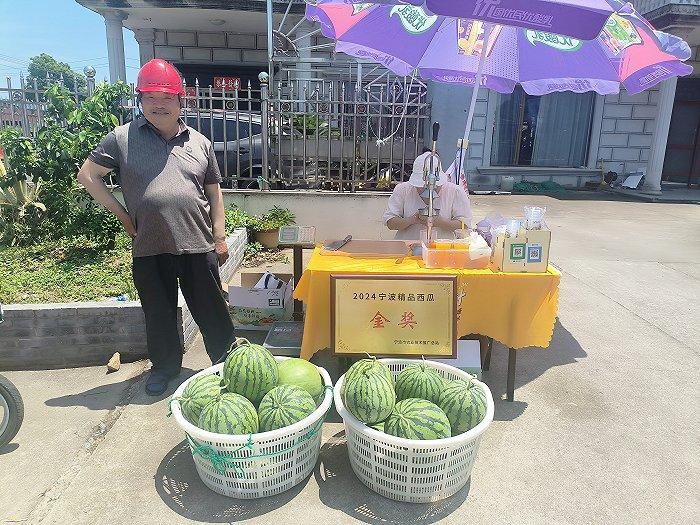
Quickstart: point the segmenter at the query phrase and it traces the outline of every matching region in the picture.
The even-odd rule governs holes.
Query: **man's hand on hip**
[[[218,258],[219,266],[221,266],[228,260],[229,256],[228,247],[226,241],[219,241],[215,242],[215,251]]]

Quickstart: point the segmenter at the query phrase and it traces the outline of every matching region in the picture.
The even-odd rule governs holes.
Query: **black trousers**
[[[208,253],[175,255],[167,254],[133,258],[133,276],[145,316],[147,346],[153,369],[171,375],[179,373],[182,363],[183,347],[177,327],[178,281],[188,307],[201,331],[207,352],[213,363],[217,362],[229,348],[234,339],[234,330],[221,286],[217,254],[213,251]]]

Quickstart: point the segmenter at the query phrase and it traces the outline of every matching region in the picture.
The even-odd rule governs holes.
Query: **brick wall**
[[[4,306],[5,321],[0,326],[0,369],[25,369],[58,368],[97,365],[104,365],[114,352],[120,352],[122,361],[127,362],[144,358],[147,354],[143,311],[138,301],[118,302],[114,301],[73,303],[12,305]],[[247,240],[245,229],[236,231],[228,240],[231,258],[221,269],[222,279],[229,280],[242,260]],[[198,329],[181,295],[178,310],[178,321],[182,340],[188,345],[197,334]]]
[[[627,173],[646,168],[650,153],[656,119],[659,94],[658,88],[633,95],[623,91],[618,95],[607,95],[604,100],[600,138],[598,150],[598,162],[603,164],[605,171],[611,170],[620,173]]]
[[[112,302],[14,305],[4,306],[5,322],[0,325],[0,369],[57,368],[105,364],[113,352],[120,352],[123,362],[138,360],[146,355],[144,318],[139,302],[132,301],[125,303]]]
[[[239,64],[252,63],[267,64],[267,34],[247,34],[222,32],[168,31],[159,29],[154,31],[153,56],[175,62]],[[313,51],[313,57],[331,58],[330,50],[323,48],[319,51]],[[312,36],[311,45],[328,42],[323,37]]]

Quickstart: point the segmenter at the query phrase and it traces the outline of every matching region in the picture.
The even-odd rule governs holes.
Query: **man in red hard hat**
[[[151,395],[161,395],[166,391],[169,380],[181,371],[183,349],[177,328],[178,281],[188,306],[202,333],[206,349],[212,362],[216,362],[226,353],[234,339],[233,325],[222,293],[219,268],[228,258],[224,224],[224,206],[220,187],[221,177],[211,142],[197,131],[187,126],[180,117],[181,97],[185,94],[180,75],[173,65],[161,59],[154,59],[145,64],[139,72],[136,89],[142,113],[139,118],[110,132],[89,156],[78,173],[78,179],[92,196],[116,216],[133,239],[133,276],[145,316],[148,351],[152,366],[145,390]],[[117,169],[126,207],[121,204],[106,187],[102,177]]]

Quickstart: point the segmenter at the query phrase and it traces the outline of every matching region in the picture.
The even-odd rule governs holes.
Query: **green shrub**
[[[25,137],[18,128],[6,128],[0,131],[0,144],[5,148],[7,164],[7,175],[0,185],[4,187],[10,186],[19,181],[42,181],[42,202],[47,209],[37,226],[37,218],[27,214],[13,221],[16,243],[26,244],[65,237],[82,236],[108,250],[115,245],[115,236],[121,229],[120,223],[112,214],[95,203],[77,181],[76,175],[80,167],[89,154],[106,134],[119,124],[119,118],[128,116],[120,105],[122,100],[129,92],[128,86],[122,81],[112,85],[104,83],[97,86],[92,96],[78,103],[66,89],[58,85],[50,86],[46,92],[47,106],[44,125],[38,132],[36,138]],[[3,215],[2,220],[8,221],[7,215]]]
[[[275,206],[268,213],[258,216],[252,217],[249,226],[252,230],[256,232],[272,230],[295,223],[295,215],[288,209]]]
[[[226,224],[226,234],[230,235],[234,229],[243,227],[247,228],[249,238],[252,238],[252,233],[262,231],[272,230],[287,225],[294,224],[295,216],[290,210],[276,206],[266,213],[258,216],[251,216],[234,204],[225,210]]]
[[[235,205],[232,205],[225,209],[225,230],[227,235],[231,235],[236,228],[247,228],[252,217]]]
[[[25,181],[17,181],[6,187],[0,186],[0,244],[15,246],[28,243],[26,241],[39,238],[46,219],[46,206],[40,201],[41,189],[40,181],[33,183]]]

